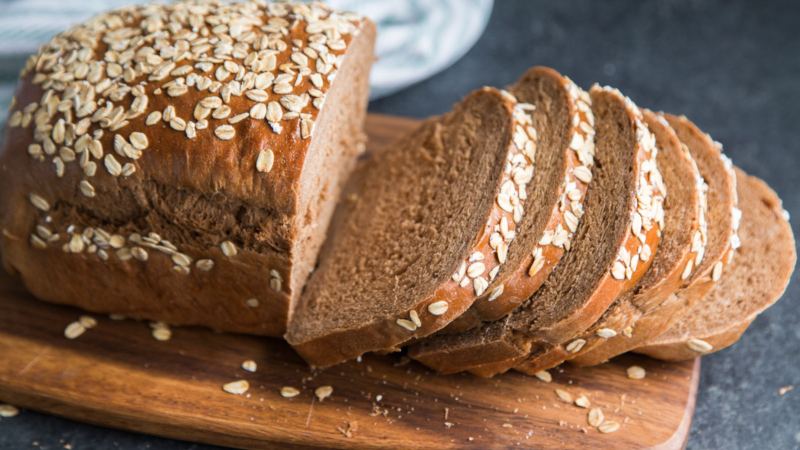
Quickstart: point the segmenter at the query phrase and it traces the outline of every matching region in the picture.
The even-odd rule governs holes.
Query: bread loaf
[[[29,59],[18,84],[0,155],[0,246],[4,268],[18,275],[36,298],[95,311],[180,324],[204,325],[221,330],[281,337],[293,306],[313,264],[344,180],[353,167],[364,138],[362,130],[368,95],[368,71],[373,58],[374,24],[359,16],[331,11],[318,3],[202,2],[189,0],[124,8],[101,15],[61,33]]]
[[[704,187],[707,193],[706,209],[713,219],[699,236],[693,237],[692,245],[697,254],[693,262],[694,270],[675,293],[662,302],[648,302],[638,309],[628,331],[607,339],[598,347],[571,360],[576,365],[595,365],[617,355],[636,348],[666,331],[701,300],[716,282],[733,255],[733,251],[738,242],[737,231],[740,213],[736,207],[736,178],[729,159],[721,153],[721,147],[686,118],[667,114],[663,116],[674,129],[684,148],[696,158],[700,175],[709,182]]]
[[[669,330],[635,351],[663,360],[684,360],[723,349],[738,340],[749,324],[762,312],[778,300],[787,287],[796,262],[795,242],[787,214],[776,194],[761,180],[745,174],[737,168],[736,173],[739,204],[742,210],[741,225],[738,232],[741,237],[741,246],[730,265],[723,273],[710,293],[691,311]]]
[[[516,236],[512,244],[501,243],[507,260],[495,277],[494,287],[479,297],[471,307],[439,333],[447,334],[461,332],[479,326],[481,322],[498,320],[514,309],[539,288],[569,247],[569,241],[583,213],[582,204],[586,189],[591,178],[594,149],[594,119],[591,112],[589,95],[568,79],[549,68],[537,67],[527,71],[509,91],[520,101],[536,106],[530,113],[538,137],[535,143],[536,169],[530,178],[525,173],[526,203],[530,204],[516,228]]]
[[[569,360],[598,351],[603,351],[619,342],[624,345],[628,343],[639,318],[662,303],[671,295],[689,278],[705,247],[705,236],[706,230],[703,182],[696,165],[689,152],[681,143],[666,120],[647,110],[643,110],[643,118],[649,129],[655,136],[658,151],[657,160],[668,193],[663,203],[664,215],[664,225],[660,242],[650,267],[636,286],[628,293],[618,298],[590,328],[569,341],[579,339],[585,342],[579,351],[568,352],[564,343],[535,352],[515,369],[528,374],[534,374]]]
[[[517,102],[510,94],[486,87],[468,96],[448,114],[427,121],[416,130],[365,161],[355,173],[336,212],[329,239],[320,255],[319,267],[309,279],[285,338],[312,366],[326,367],[371,351],[388,351],[411,339],[422,337],[439,330],[464,312],[477,297],[494,289],[493,281],[505,260],[495,237],[505,246],[514,240],[516,225],[524,214],[524,186],[532,170],[536,135],[529,113],[534,106]]]
[[[664,187],[655,161],[656,153],[653,137],[641,120],[641,114],[633,103],[615,90],[594,86],[590,92],[596,132],[596,164],[584,203],[585,213],[571,240],[571,247],[539,290],[515,310],[500,321],[485,323],[480,327],[461,334],[439,336],[435,346],[426,341],[409,348],[409,356],[443,373],[449,373],[489,366],[498,371],[507,370],[540,346],[560,343],[590,326],[619,294],[632,288],[645,272],[657,247]]]

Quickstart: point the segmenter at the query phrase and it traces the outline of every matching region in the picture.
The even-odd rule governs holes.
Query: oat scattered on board
[[[0,404],[0,417],[6,418],[10,418],[15,416],[19,414],[19,409],[16,407],[9,404]]]
[[[600,408],[593,408],[588,412],[587,419],[590,426],[596,427],[600,426],[604,420],[604,414]]]
[[[86,329],[80,322],[76,321],[71,323],[65,328],[64,332],[64,336],[69,339],[75,339],[82,335],[86,330]]]
[[[598,426],[598,430],[602,433],[606,434],[616,432],[620,427],[619,422],[615,421],[605,421],[600,425]]]
[[[570,393],[564,390],[560,389],[556,389],[555,392],[560,400],[567,403],[572,403],[572,397]]]
[[[627,370],[627,374],[628,378],[633,379],[641,379],[645,378],[646,374],[645,369],[640,366],[634,366],[636,365],[629,367]]]
[[[256,372],[257,369],[257,365],[255,361],[251,360],[247,360],[242,363],[242,368],[250,372]]]
[[[582,408],[588,408],[591,404],[587,397],[584,395],[580,395],[575,401],[575,405]]]
[[[536,373],[535,375],[538,379],[547,383],[548,383],[552,381],[552,377],[550,373],[546,370],[542,370],[542,371]]]
[[[331,394],[332,396],[333,390],[332,386],[323,386],[321,387],[320,387],[315,390],[315,394],[320,401],[322,401],[326,398],[330,397]]]
[[[248,381],[244,380],[237,380],[223,385],[222,389],[226,392],[237,395],[241,395],[248,391],[250,387]]]
[[[300,394],[300,391],[293,387],[287,386],[281,388],[280,393],[282,397],[287,398],[291,398],[296,396]]]

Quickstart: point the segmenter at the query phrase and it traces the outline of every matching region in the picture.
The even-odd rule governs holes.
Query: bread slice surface
[[[491,243],[491,237],[497,229],[511,243],[515,226],[524,213],[523,200],[519,196],[520,179],[513,180],[514,169],[532,170],[533,161],[525,153],[527,143],[531,141],[529,105],[518,103],[510,94],[486,87],[469,95],[448,114],[427,121],[416,130],[363,162],[354,175],[336,212],[328,242],[321,253],[319,266],[311,277],[285,337],[312,366],[326,367],[371,351],[389,350],[408,340],[425,336],[442,328],[468,308],[477,297],[492,288],[490,273],[502,263]]]
[[[729,267],[724,271],[712,290],[699,304],[668,331],[634,351],[660,359],[674,361],[688,359],[720,350],[736,342],[752,321],[781,297],[788,285],[796,263],[796,253],[794,236],[780,198],[761,179],[747,175],[736,167],[738,200],[743,214],[738,232],[741,238],[741,246]]]
[[[584,214],[571,239],[571,247],[539,290],[515,310],[499,321],[485,323],[480,327],[461,334],[438,336],[436,346],[426,341],[409,348],[409,356],[443,373],[451,373],[489,364],[501,363],[527,356],[534,347],[560,342],[591,325],[620,293],[631,289],[646,271],[658,241],[658,217],[664,188],[655,160],[656,152],[652,136],[641,121],[641,114],[632,102],[613,89],[594,86],[590,92],[596,132],[595,170],[584,201]],[[642,250],[646,246],[651,253],[642,258]],[[642,222],[634,226],[634,220]]]
[[[705,200],[706,211],[713,210],[714,217],[723,219],[707,223],[706,232],[700,235],[699,244],[697,238],[692,243],[697,249],[692,274],[674,294],[662,303],[645,308],[627,333],[611,338],[593,351],[578,356],[570,361],[581,366],[598,364],[617,355],[633,349],[660,335],[671,327],[703,298],[713,285],[733,256],[733,246],[738,240],[736,233],[740,213],[737,208],[736,177],[729,160],[721,152],[721,146],[686,118],[662,114],[676,132],[683,145],[693,155],[697,155],[699,171],[704,180],[708,179],[713,184],[704,186],[708,198],[713,198],[712,204]],[[705,245],[710,239],[715,245],[711,247]]]
[[[526,72],[509,91],[519,101],[536,107],[530,113],[537,136],[535,143],[535,169],[530,179],[524,174],[526,201],[529,206],[516,228],[516,235],[512,244],[501,241],[499,232],[491,237],[502,245],[507,261],[494,276],[494,287],[479,297],[467,311],[438,333],[453,334],[479,326],[482,322],[498,320],[514,309],[540,287],[564,254],[566,240],[577,225],[583,213],[582,204],[591,174],[594,150],[594,122],[589,95],[568,79],[549,68],[535,67]],[[548,240],[555,240],[558,245],[542,244]],[[580,178],[575,176],[576,169]]]
[[[657,162],[668,192],[663,204],[664,218],[661,240],[650,267],[636,286],[628,293],[616,299],[600,319],[587,330],[564,343],[536,352],[514,369],[525,373],[533,374],[573,359],[609,348],[628,344],[639,318],[661,304],[691,276],[695,263],[704,250],[704,235],[707,229],[705,221],[703,182],[696,165],[688,150],[684,148],[674,132],[665,119],[648,110],[643,110],[643,118],[649,129],[655,136],[658,150]],[[573,342],[583,343],[580,350],[571,352],[566,349]]]

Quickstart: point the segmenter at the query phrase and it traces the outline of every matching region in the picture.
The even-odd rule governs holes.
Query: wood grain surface
[[[80,310],[42,303],[32,298],[15,278],[0,274],[0,401],[80,421],[161,436],[246,449],[279,448],[399,448],[408,449],[491,448],[668,450],[683,449],[688,438],[699,376],[699,360],[680,363],[664,363],[637,355],[625,355],[595,368],[562,367],[552,370],[553,381],[549,383],[513,372],[488,380],[465,374],[440,376],[398,354],[384,356],[370,355],[314,374],[283,341],[214,332],[192,327],[174,328],[171,341],[155,341],[146,322],[116,321],[97,316],[98,325],[73,341],[63,337],[64,328],[82,314]],[[414,120],[372,115],[367,123],[371,151],[380,147],[415,125]],[[606,419],[621,422],[619,431],[603,435],[587,424],[587,410],[559,400],[554,389],[563,389],[575,398],[584,394],[594,407],[601,407]],[[250,391],[240,396],[223,392],[223,384],[242,379],[249,381]],[[648,374],[644,380],[627,379],[626,368],[632,365],[642,366]],[[332,385],[334,394],[321,402],[314,395],[315,388]],[[301,393],[292,399],[280,396],[280,388],[291,385]],[[259,369],[253,374],[240,368],[244,360],[256,360]]]

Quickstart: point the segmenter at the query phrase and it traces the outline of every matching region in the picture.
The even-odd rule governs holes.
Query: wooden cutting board
[[[668,450],[684,449],[689,432],[699,377],[699,360],[668,364],[637,355],[625,355],[598,367],[580,369],[568,366],[551,371],[554,379],[549,383],[513,372],[488,380],[465,374],[440,376],[398,354],[385,356],[372,355],[314,374],[283,341],[213,332],[197,328],[174,328],[171,341],[155,341],[146,322],[112,320],[96,316],[100,324],[73,341],[63,337],[64,328],[80,316],[80,310],[42,303],[30,297],[18,281],[2,272],[0,277],[0,401],[26,408],[104,426],[180,439],[246,449],[279,448],[400,448],[407,449],[492,448]],[[373,115],[367,123],[371,149],[377,149],[417,123],[413,120]],[[609,419],[622,423],[621,429],[604,435],[587,425],[587,410],[559,400],[554,389],[563,389],[576,398],[582,394]],[[241,379],[249,380],[250,390],[242,397],[222,391],[222,384]],[[626,368],[635,364],[646,368],[647,378],[640,380],[627,379]],[[320,386],[333,386],[333,394],[320,403],[313,391]],[[285,386],[297,387],[301,394],[285,399],[278,392]],[[240,368],[244,360],[256,360],[259,369],[254,374]]]

